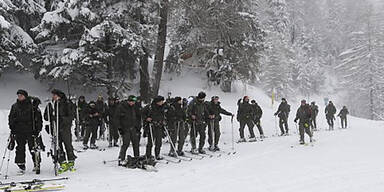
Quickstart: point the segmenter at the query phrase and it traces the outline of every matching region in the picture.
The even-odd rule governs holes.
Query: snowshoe
[[[214,149],[214,151],[220,151],[220,148],[217,146],[215,146]]]
[[[241,143],[246,142],[246,139],[244,138],[240,138],[237,142],[237,143]]]
[[[86,150],[89,148],[87,144],[83,144],[83,149]]]
[[[108,148],[112,148],[113,147],[112,143],[109,143]]]
[[[201,154],[206,154],[206,151],[202,149],[200,149],[197,151]]]
[[[304,141],[300,141],[300,145],[305,145],[305,142]]]
[[[211,145],[208,149],[210,150],[208,151],[215,151],[215,147]]]
[[[119,147],[120,146],[116,143],[115,142],[113,146],[115,147]]]

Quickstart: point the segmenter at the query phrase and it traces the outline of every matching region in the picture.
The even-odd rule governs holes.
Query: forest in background
[[[179,0],[0,0],[0,82],[2,73],[16,70],[34,74],[34,78],[50,82],[63,81],[76,85],[92,88],[103,88],[108,96],[120,96],[134,89],[138,90],[145,100],[158,93],[163,73],[181,75],[187,66],[211,72],[209,79],[224,91],[231,91],[231,83],[238,80],[260,87],[270,95],[274,92],[278,98],[301,96],[309,98],[313,95],[326,95],[344,94],[344,104],[349,106],[354,115],[372,119],[384,119],[384,69],[384,5],[368,0]]]

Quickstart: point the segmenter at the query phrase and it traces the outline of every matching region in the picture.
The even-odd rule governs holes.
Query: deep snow
[[[78,158],[76,162],[77,171],[73,173],[66,173],[61,176],[71,177],[66,183],[67,191],[181,191],[230,191],[291,192],[308,191],[315,192],[370,191],[375,192],[384,190],[384,168],[382,164],[384,157],[380,150],[384,144],[384,138],[383,122],[371,121],[350,117],[350,128],[346,130],[338,130],[339,121],[336,122],[336,131],[330,132],[325,130],[324,111],[323,102],[321,98],[317,102],[320,108],[318,125],[323,130],[315,133],[316,142],[314,147],[297,145],[299,136],[295,135],[284,137],[270,137],[261,142],[240,144],[236,146],[237,155],[227,156],[168,165],[158,164],[159,173],[150,173],[139,170],[134,170],[118,167],[114,164],[103,165],[101,161],[115,159],[119,150],[115,148],[102,152],[98,151],[89,151],[82,153],[77,153]],[[245,93],[256,99],[264,110],[262,125],[268,137],[275,133],[275,120],[273,113],[278,105],[272,107],[270,98],[257,88],[248,86]],[[162,94],[172,90],[173,95],[189,96],[197,93],[204,83],[188,76],[181,78],[176,78],[172,81],[163,81]],[[16,176],[16,166],[13,162],[14,152],[12,158],[10,166],[10,180],[17,180],[39,178],[49,178],[53,176],[51,159],[43,153],[42,173],[39,177],[33,174],[29,155],[27,155],[27,173],[23,176]],[[222,101],[222,106],[235,114],[237,107],[235,102],[245,94],[241,84],[234,85],[236,92],[228,94],[219,92],[217,88],[206,90],[208,96],[219,95]],[[221,123],[223,135],[220,144],[223,150],[230,151],[231,131],[230,117],[224,117]],[[2,106],[0,113],[0,145],[1,153],[4,148],[8,131],[7,120],[8,110]],[[292,133],[296,130],[293,119],[297,105],[295,101],[290,101],[292,108],[292,112],[290,116],[290,127]],[[234,127],[236,140],[238,137],[238,124],[235,120]],[[5,98],[1,95],[1,100],[6,99],[9,103],[14,102],[14,98]],[[162,152],[166,153],[170,147],[164,143]],[[43,133],[46,144],[49,149],[48,135]],[[106,147],[107,142],[98,142],[98,146]],[[140,152],[144,153],[144,142]],[[73,144],[79,148],[80,143]],[[127,152],[132,153],[130,147]]]

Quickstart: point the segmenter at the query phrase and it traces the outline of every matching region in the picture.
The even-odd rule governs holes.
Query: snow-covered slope
[[[320,105],[319,126],[323,130],[314,134],[317,141],[313,147],[297,145],[299,137],[295,134],[287,137],[270,137],[261,142],[240,144],[236,145],[237,155],[210,158],[177,164],[158,164],[159,173],[152,173],[122,168],[114,164],[102,164],[103,160],[117,159],[118,148],[108,149],[104,152],[96,151],[89,151],[82,153],[77,153],[78,159],[76,163],[77,171],[73,173],[64,173],[71,179],[66,182],[67,191],[146,191],[150,192],[173,191],[205,191],[220,192],[245,191],[276,192],[319,192],[370,191],[375,192],[384,190],[384,169],[382,165],[384,161],[384,156],[381,152],[384,144],[384,136],[383,123],[350,117],[350,128],[346,130],[325,131],[326,124],[322,113],[323,109]],[[205,86],[203,82],[187,76],[182,78],[164,82],[162,89],[163,94],[171,90],[174,96],[179,95],[186,96],[195,95]],[[262,124],[268,137],[275,132],[275,119],[273,114],[277,106],[272,107],[270,100],[262,91],[252,87],[247,87],[247,94],[257,100],[264,110]],[[17,180],[37,178],[50,178],[53,174],[51,159],[43,155],[42,174],[38,177],[32,173],[31,161],[28,154],[27,174],[23,176],[16,176],[16,166],[13,162],[14,153],[13,152],[9,171],[12,180]],[[245,94],[240,85],[235,85],[236,92],[228,94],[221,93],[215,88],[206,91],[209,96],[220,95],[222,102],[222,106],[230,111],[236,112],[236,100]],[[231,140],[231,125],[229,117],[224,117],[221,123],[223,134],[220,145],[223,150],[229,151]],[[8,133],[7,120],[8,110],[0,110],[0,149],[3,150]],[[235,139],[238,139],[238,123],[234,122]],[[290,128],[293,133],[296,129],[294,123],[290,118]],[[169,144],[163,144],[163,153],[168,152]],[[108,144],[104,142],[98,142],[99,146],[104,147]],[[145,141],[142,141],[141,151],[143,155]],[[49,146],[48,137],[44,132],[47,147]],[[296,103],[292,103],[292,112],[297,107]],[[80,147],[80,143],[75,143],[76,148]],[[130,147],[127,152],[132,153]]]

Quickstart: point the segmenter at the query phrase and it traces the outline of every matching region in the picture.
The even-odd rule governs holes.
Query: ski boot
[[[310,143],[315,142],[315,138],[314,140],[313,137],[310,137],[310,142],[312,142]]]
[[[264,135],[260,135],[260,139],[265,139],[266,137]]]
[[[215,147],[212,145],[208,148],[209,150],[210,151],[215,151]]]
[[[197,151],[201,154],[206,154],[206,151],[201,148]]]
[[[25,164],[18,164],[16,165],[20,168],[19,169],[17,173],[19,175],[23,175],[25,172],[26,168]]]
[[[108,148],[112,148],[113,147],[112,143],[109,143]]]
[[[192,154],[199,154],[199,152],[194,148],[192,148],[191,151]]]
[[[240,138],[238,141],[238,143],[241,143],[246,142],[246,139],[244,138]]]
[[[33,170],[33,172],[37,173],[35,174],[40,174],[40,164],[35,164]]]
[[[67,163],[68,169],[70,172],[75,172],[76,171],[75,166],[74,168],[75,162],[74,161],[70,161]]]
[[[300,145],[304,145],[306,143],[302,140],[300,140]]]
[[[114,142],[113,146],[115,147],[119,147],[120,146],[116,143],[118,142]]]
[[[285,133],[281,133],[280,136],[285,136]]]
[[[249,142],[256,142],[257,141],[256,137],[250,137]]]
[[[177,156],[175,152],[174,151],[170,151],[168,154],[168,156],[176,158]]]
[[[90,147],[90,149],[97,149],[98,148],[95,144],[91,144]]]
[[[86,150],[89,148],[87,144],[83,144],[83,149]]]
[[[184,152],[182,151],[177,151],[178,156],[184,156]]]
[[[156,155],[156,160],[163,160],[164,158],[159,155],[157,157]]]
[[[216,145],[215,144],[214,151],[220,151],[220,148]]]
[[[60,162],[60,167],[58,171],[59,174],[61,174],[67,171],[68,171],[69,167],[68,168],[68,163],[66,162],[62,162],[61,164]]]

